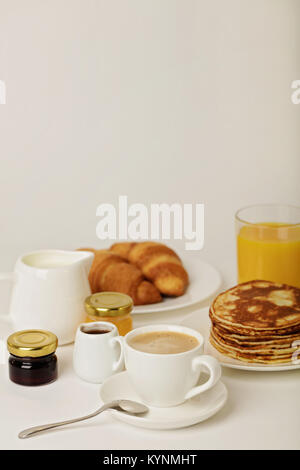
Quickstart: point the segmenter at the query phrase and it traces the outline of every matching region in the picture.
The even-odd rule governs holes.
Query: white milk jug
[[[13,287],[10,308],[10,315],[5,315],[0,318],[11,322],[14,330],[33,329],[46,329],[57,335],[60,345],[69,343],[74,341],[75,336],[78,325],[85,320],[84,303],[85,298],[91,293],[88,279],[88,275],[94,256],[91,252],[52,250],[43,250],[33,252],[20,256],[16,263],[14,273],[0,273],[0,280],[10,279],[13,283]]]

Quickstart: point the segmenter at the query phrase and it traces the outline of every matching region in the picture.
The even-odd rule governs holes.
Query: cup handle
[[[115,343],[119,343],[121,349],[120,356],[118,360],[114,362],[113,367],[113,371],[115,372],[119,372],[123,370],[124,368],[124,338],[121,336],[116,336],[118,337],[113,337],[111,340],[111,344],[114,345]]]
[[[214,357],[207,355],[196,356],[192,361],[192,369],[195,371],[202,365],[206,367],[210,372],[210,376],[208,380],[204,384],[194,387],[185,395],[185,399],[189,399],[195,396],[204,392],[213,387],[219,380],[221,376],[221,367],[218,361]]]
[[[16,273],[12,272],[0,272],[0,281],[7,281],[14,282],[16,279]],[[2,321],[11,322],[11,319],[9,314],[0,314],[0,320]]]

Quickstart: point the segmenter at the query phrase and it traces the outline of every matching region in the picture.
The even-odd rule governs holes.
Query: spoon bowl
[[[128,412],[126,413],[136,415],[141,414],[145,414],[149,410],[147,406],[141,403],[130,400],[120,400],[118,407],[119,407],[121,411]]]

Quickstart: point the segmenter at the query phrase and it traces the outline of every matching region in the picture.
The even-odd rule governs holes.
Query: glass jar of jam
[[[132,328],[132,320],[131,313],[133,306],[133,301],[128,295],[115,292],[102,292],[93,294],[85,300],[85,308],[87,315],[86,321],[89,322],[101,321],[110,322],[117,326],[119,333],[122,336],[126,335]]]
[[[55,354],[58,342],[57,338],[52,332],[41,330],[25,330],[16,332],[9,336],[7,340],[7,348],[10,354],[9,359],[9,377],[11,381],[21,385],[31,386],[47,384],[57,379],[57,358]]]

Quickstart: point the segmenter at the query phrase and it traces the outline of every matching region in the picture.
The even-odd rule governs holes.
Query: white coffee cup
[[[122,340],[125,353],[125,363],[129,376],[134,388],[139,395],[143,402],[151,406],[162,407],[168,407],[175,406],[210,389],[217,383],[221,376],[221,367],[218,361],[210,355],[203,355],[204,345],[204,337],[198,332],[186,327],[175,325],[148,325],[150,326],[141,327],[129,332]],[[171,331],[184,334],[189,335],[197,339],[198,344],[194,349],[175,354],[160,354],[143,352],[130,346],[130,341],[135,336],[156,331]],[[202,369],[207,369],[210,375],[208,380],[203,384],[197,385]]]
[[[95,322],[83,323],[78,327],[75,340],[73,355],[73,366],[76,373],[80,378],[88,382],[95,383],[101,383],[107,378],[113,374],[122,371],[124,367],[124,356],[123,349],[120,345],[121,339],[119,335],[117,327],[110,322]],[[93,330],[108,331],[103,333],[88,333]]]

